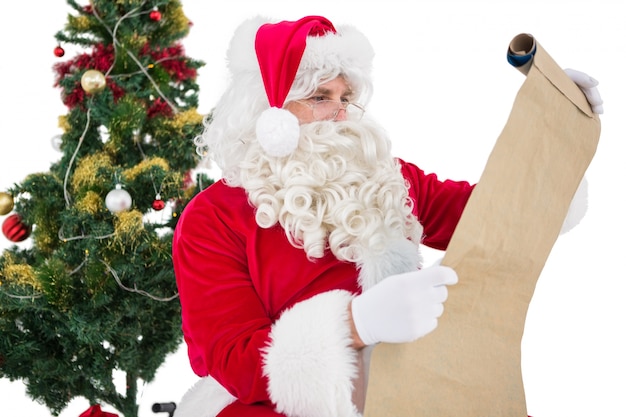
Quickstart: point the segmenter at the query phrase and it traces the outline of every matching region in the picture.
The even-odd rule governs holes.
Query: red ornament
[[[160,211],[164,209],[166,204],[165,203],[164,201],[158,198],[152,202],[152,208],[157,211]]]
[[[152,10],[149,15],[150,19],[157,22],[161,20],[162,16],[161,12],[157,10]]]
[[[94,404],[82,413],[81,413],[79,417],[118,417],[118,414],[102,411],[101,406],[98,404]]]
[[[58,57],[63,57],[65,53],[64,49],[60,46],[58,46],[54,48],[54,55]]]
[[[24,240],[29,237],[31,231],[31,227],[23,222],[22,217],[18,214],[13,214],[6,218],[2,225],[2,231],[7,239],[13,242],[20,242]]]

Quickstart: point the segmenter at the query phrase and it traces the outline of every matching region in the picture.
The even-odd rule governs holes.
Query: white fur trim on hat
[[[348,71],[351,69],[357,69],[361,72],[367,74],[371,73],[374,54],[374,50],[370,42],[364,34],[352,26],[341,26],[337,28],[337,33],[328,33],[323,36],[307,38],[307,45],[300,64],[300,69],[335,68],[340,68],[344,71]]]
[[[271,107],[261,113],[256,125],[256,135],[260,145],[269,156],[282,157],[289,155],[297,148],[300,134],[300,128],[298,118],[287,110]]]
[[[357,68],[366,74],[371,72],[374,55],[374,49],[365,35],[353,26],[348,25],[336,26],[337,33],[328,33],[323,36],[307,38],[307,45],[300,64],[300,68],[319,68],[331,66],[344,69]],[[228,66],[233,74],[248,72],[260,73],[254,46],[256,33],[263,24],[273,22],[267,17],[257,16],[243,22],[236,30],[231,40],[227,54]]]
[[[232,74],[239,74],[247,72],[252,72],[259,73],[259,81],[260,77],[259,67],[255,52],[255,39],[256,33],[261,25],[269,22],[269,19],[258,16],[242,22],[235,31],[228,48],[227,57],[228,67]]]

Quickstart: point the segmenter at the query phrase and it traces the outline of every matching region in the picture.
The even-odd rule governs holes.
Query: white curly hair
[[[244,22],[236,29],[227,53],[227,58],[231,79],[229,85],[216,105],[209,118],[205,119],[205,128],[202,134],[194,140],[201,157],[214,161],[221,170],[226,181],[231,185],[236,186],[240,185],[238,178],[238,165],[250,144],[256,141],[255,128],[258,118],[269,106],[254,48],[255,35],[259,27],[271,20],[261,17],[255,17]],[[374,53],[371,45],[363,34],[350,25],[337,28],[337,33],[328,33],[323,36],[311,36],[307,38],[307,45],[286,102],[302,99],[311,96],[320,85],[341,75],[347,80],[354,93],[355,100],[362,104],[367,104],[371,95],[371,72]]]
[[[228,58],[232,80],[206,124],[203,134],[195,139],[199,152],[214,161],[220,168],[227,185],[244,187],[252,204],[256,209],[256,222],[261,227],[268,228],[280,223],[293,246],[303,248],[309,258],[321,258],[328,248],[338,259],[361,264],[368,258],[383,256],[392,249],[411,259],[409,269],[416,268],[422,227],[412,213],[412,204],[398,164],[391,154],[391,146],[385,131],[367,117],[360,121],[324,121],[302,125],[297,149],[286,157],[267,156],[254,136],[257,118],[269,105],[254,52],[254,36],[258,28],[266,19],[257,18],[245,22],[236,31],[229,49]],[[347,81],[358,103],[367,104],[371,95],[371,73],[373,49],[363,34],[352,27],[338,27],[337,33],[307,38],[307,46],[286,102],[310,97],[323,83],[341,76]],[[370,275],[377,276],[391,271],[374,271]]]
[[[255,142],[251,144],[240,168],[240,181],[256,211],[256,220],[259,227],[269,228],[280,222],[293,246],[302,247],[310,258],[321,258],[328,248],[340,260],[361,263],[369,257],[385,252],[391,242],[408,239],[416,245],[421,241],[422,227],[412,213],[413,203],[408,195],[407,186],[396,159],[392,157],[390,142],[383,131],[372,121],[365,120],[358,122],[315,122],[302,126],[299,146],[289,158],[277,158],[266,155]]]

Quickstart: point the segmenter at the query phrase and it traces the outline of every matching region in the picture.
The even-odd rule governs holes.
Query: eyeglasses
[[[346,111],[348,120],[360,120],[363,116],[365,110],[361,105],[354,103],[330,100],[323,100],[310,102],[303,100],[298,100],[297,102],[305,105],[311,108],[314,120],[319,121],[335,120],[341,110]]]

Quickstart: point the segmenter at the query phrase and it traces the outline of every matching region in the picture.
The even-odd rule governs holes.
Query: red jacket
[[[325,378],[354,357],[345,341],[344,315],[348,300],[361,291],[357,282],[358,272],[354,264],[339,261],[330,252],[320,259],[308,260],[303,250],[295,248],[287,241],[284,231],[279,225],[265,230],[256,224],[253,210],[243,189],[230,187],[220,180],[196,196],[184,210],[175,231],[173,243],[173,259],[182,308],[183,331],[192,368],[201,377],[209,376],[224,388],[231,409],[249,404],[263,403],[289,414],[289,410],[298,412],[299,407],[325,407],[334,413],[328,402],[343,401],[323,396],[336,397],[350,379],[351,368],[333,377]],[[439,181],[434,174],[427,175],[414,165],[401,161],[403,174],[409,186],[409,195],[414,201],[414,213],[424,228],[423,244],[438,249],[446,248],[473,187],[466,182]],[[287,369],[291,353],[299,355],[297,365],[312,363],[311,369]],[[269,354],[280,358],[277,365],[267,365]]]

